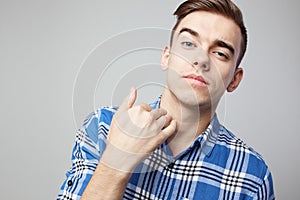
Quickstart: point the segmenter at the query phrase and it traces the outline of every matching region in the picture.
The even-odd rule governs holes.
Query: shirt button
[[[73,183],[72,180],[69,180],[67,183],[68,186],[72,186]]]
[[[173,168],[174,164],[175,166],[175,161],[174,160],[168,164],[168,166],[169,168]]]

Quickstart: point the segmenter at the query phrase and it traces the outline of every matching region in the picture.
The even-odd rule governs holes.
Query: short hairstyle
[[[173,36],[176,29],[184,17],[185,17],[189,14],[196,11],[205,11],[221,15],[228,18],[232,20],[237,24],[240,29],[242,38],[241,45],[241,49],[240,54],[237,61],[237,66],[235,67],[238,67],[246,51],[247,43],[247,31],[245,26],[244,23],[242,14],[239,8],[230,0],[188,0],[179,5],[179,6],[173,15],[177,16],[177,20],[172,30],[171,39],[170,45],[171,44],[172,45]]]

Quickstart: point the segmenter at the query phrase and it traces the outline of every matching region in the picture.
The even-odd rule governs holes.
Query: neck
[[[172,118],[176,120],[177,124],[177,133],[173,137],[168,139],[168,142],[174,156],[178,155],[180,153],[193,143],[192,142],[208,127],[208,126],[213,116],[215,111],[212,107],[208,106],[204,108],[199,105],[189,105],[182,102],[176,98],[177,97],[166,88],[163,93],[161,98],[161,102],[160,106],[168,111],[168,115],[172,116]]]

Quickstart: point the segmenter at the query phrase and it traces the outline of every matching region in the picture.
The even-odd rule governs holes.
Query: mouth
[[[185,79],[193,85],[198,86],[207,86],[208,84],[202,76],[193,74],[188,74],[190,75],[186,75],[182,77]]]

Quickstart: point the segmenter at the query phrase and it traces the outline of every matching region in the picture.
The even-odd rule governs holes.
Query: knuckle
[[[141,105],[137,105],[136,108],[139,112],[149,111],[149,105],[145,104],[139,104]],[[150,109],[151,111],[151,108]]]
[[[153,121],[155,120],[154,113],[153,112],[149,112],[147,117],[148,121],[152,122]]]
[[[144,122],[145,122],[145,126],[148,127],[152,125],[150,124],[152,124],[154,119],[153,115],[149,114],[146,114]]]
[[[140,112],[144,110],[142,105],[137,105],[136,107],[137,111],[141,111]]]

